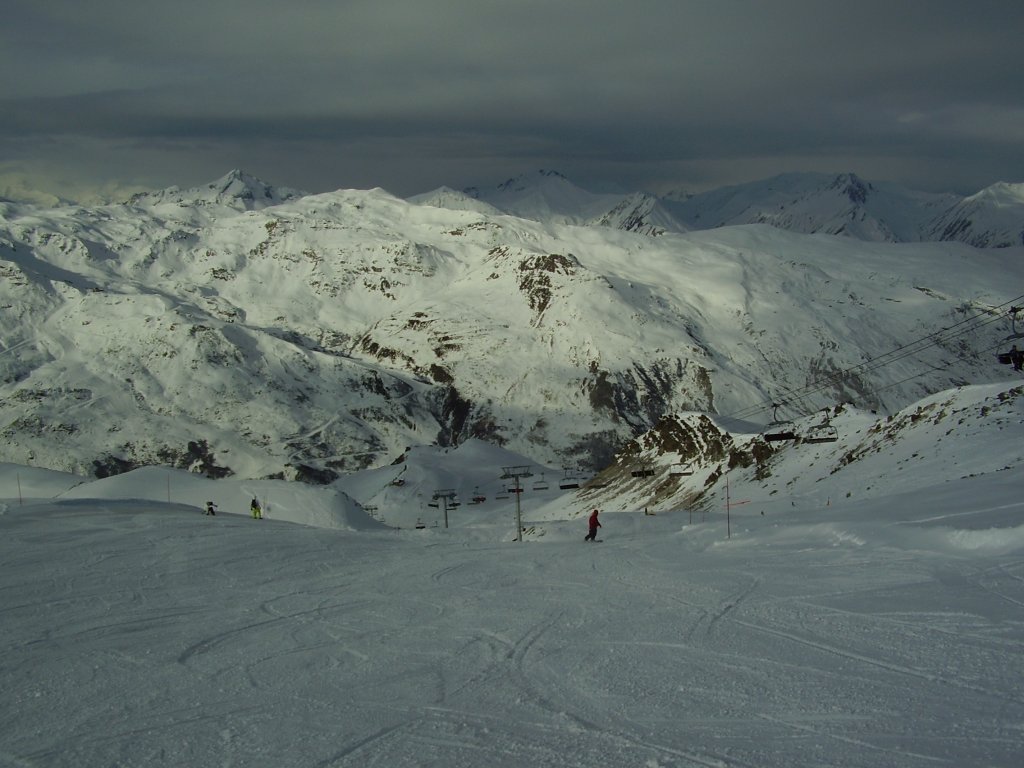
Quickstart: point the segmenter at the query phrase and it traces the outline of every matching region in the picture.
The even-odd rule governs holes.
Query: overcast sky
[[[1024,182],[1024,3],[1019,0],[475,0],[88,0],[4,0],[0,41],[0,195],[17,196],[29,187],[74,198],[174,185],[195,187],[238,167],[271,183],[311,191],[380,186],[403,197],[440,186],[495,185],[509,176],[542,168],[559,170],[576,183],[594,189],[701,190],[793,171],[855,172],[870,180],[893,180],[921,190],[971,193],[997,181]]]

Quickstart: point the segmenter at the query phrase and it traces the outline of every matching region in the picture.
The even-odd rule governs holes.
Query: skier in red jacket
[[[602,526],[598,519],[598,510],[594,509],[589,518],[589,532],[584,541],[596,541],[597,529]]]

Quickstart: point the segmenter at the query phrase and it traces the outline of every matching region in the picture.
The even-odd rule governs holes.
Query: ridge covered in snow
[[[501,195],[520,195],[581,224],[524,218],[465,205],[466,195],[450,195],[458,210],[402,200],[379,190],[292,195],[236,172],[206,187],[97,208],[0,205],[0,332],[0,428],[3,459],[102,476],[155,463],[221,476],[329,481],[356,470],[387,465],[412,445],[456,446],[477,437],[554,468],[604,469],[626,444],[670,414],[695,411],[767,422],[779,398],[803,415],[847,402],[890,413],[926,395],[958,384],[997,381],[1009,370],[995,359],[1012,327],[1008,311],[1024,284],[1023,263],[1000,250],[950,243],[888,243],[792,232],[760,224],[681,233],[639,223],[653,211],[651,198],[635,198],[614,226],[590,216],[610,201],[582,194],[560,175],[543,174],[540,195],[527,177],[502,185]],[[871,192],[849,179],[830,192],[853,204]],[[912,355],[886,356],[916,340],[927,340]]]
[[[652,234],[708,229],[761,222],[788,231],[839,235],[862,240],[888,242],[959,241],[980,247],[1008,247],[1024,243],[1024,207],[1019,184],[1000,183],[969,197],[915,191],[890,182],[868,182],[855,174],[789,173],[754,182],[729,186],[696,194],[668,192],[660,196],[640,192],[623,195],[589,193],[555,171],[542,171],[513,178],[492,189],[473,188],[466,193],[509,214],[542,221],[583,224],[593,223]],[[430,201],[430,194],[411,198],[416,201]]]

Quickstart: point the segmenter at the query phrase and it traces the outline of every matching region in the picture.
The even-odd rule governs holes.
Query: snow
[[[193,466],[200,458],[211,468],[249,478],[352,471],[391,463],[410,443],[457,443],[479,434],[552,466],[602,468],[615,449],[667,413],[696,409],[768,421],[767,405],[815,380],[824,386],[795,405],[806,414],[848,399],[886,412],[958,383],[991,381],[1005,372],[992,353],[1011,328],[1005,309],[1020,303],[1024,248],[981,249],[958,243],[880,243],[786,231],[762,223],[652,236],[603,227],[559,224],[608,213],[623,199],[589,195],[553,173],[521,178],[500,191],[511,209],[520,197],[537,202],[536,221],[495,213],[481,202],[449,191],[416,205],[375,189],[295,196],[234,171],[204,188],[138,196],[131,205],[77,208],[4,207],[0,232],[0,459],[84,474],[116,464]],[[915,359],[846,374],[859,365],[972,316],[981,318],[967,335],[923,350]],[[851,201],[828,177],[785,188],[809,201]],[[774,200],[762,186],[747,188],[737,201]],[[898,199],[875,185],[879,205],[888,212]],[[457,392],[460,408],[446,407]]]
[[[506,209],[522,203],[544,222],[513,218],[447,189],[412,204],[376,190],[297,196],[234,172],[203,189],[136,197],[132,205],[86,211],[2,206],[4,457],[24,464],[0,464],[0,766],[644,766],[1017,766],[1024,751],[1024,499],[1024,387],[991,354],[1009,343],[1005,310],[1021,284],[1020,249],[983,250],[959,243],[882,243],[781,231],[763,223],[655,237],[572,223],[612,208],[553,174],[504,186]],[[692,475],[671,477],[674,451],[659,452],[640,409],[602,414],[591,398],[601,375],[648,399],[634,371],[663,376],[665,415],[713,415],[730,456],[699,450],[685,457]],[[459,447],[438,447],[431,364],[445,365],[497,445],[459,436]],[[744,467],[766,406],[782,393],[796,430],[805,435],[829,405],[837,442],[780,444],[763,461]],[[576,446],[613,427],[626,447],[588,488],[562,489]],[[316,460],[346,470],[327,487],[264,479]],[[97,457],[130,457],[150,466],[98,480],[38,466],[101,470]],[[786,224],[814,223],[834,208],[809,199]],[[872,187],[902,228],[915,205]],[[601,508],[601,544],[585,544],[586,515]],[[526,466],[521,494],[510,493],[506,469]],[[807,384],[830,372],[842,376],[828,393]],[[234,476],[214,481],[198,473],[231,466]],[[634,479],[630,462],[643,462],[655,475]],[[266,510],[259,522],[248,513],[254,495]]]
[[[584,544],[586,500],[574,493],[523,494],[525,541],[512,541],[512,501],[457,507],[447,529],[432,519],[422,531],[405,522],[431,509],[417,504],[446,484],[493,484],[499,465],[523,458],[476,441],[454,450],[412,446],[401,463],[346,477],[348,492],[271,481],[209,480],[153,467],[97,482],[17,465],[0,466],[0,563],[5,574],[0,596],[0,764],[13,766],[156,765],[318,766],[759,766],[1016,766],[1024,749],[1024,528],[1019,459],[1005,453],[1022,428],[1001,420],[982,422],[975,406],[1000,393],[970,388],[936,400],[962,422],[961,452],[973,454],[968,468],[921,461],[904,472],[915,480],[889,492],[880,476],[884,452],[845,467],[843,484],[874,491],[849,498],[826,488],[812,468],[826,449],[791,448],[779,453],[780,483],[789,465],[805,467],[781,495],[753,486],[737,469],[728,520],[723,507],[602,510],[601,544]],[[931,416],[880,440],[891,464],[921,447],[923,430],[947,431]],[[402,493],[387,510],[400,529],[376,524],[351,499]],[[248,496],[270,499],[266,520],[248,519]],[[221,505],[216,518],[200,514],[208,497]],[[34,498],[14,494],[16,478]]]

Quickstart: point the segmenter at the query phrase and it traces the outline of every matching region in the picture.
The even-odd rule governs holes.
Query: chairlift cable
[[[780,405],[787,405],[789,400],[799,400],[826,389],[842,376],[854,373],[867,373],[912,356],[1004,319],[1002,314],[995,312],[1007,306],[1015,306],[1017,302],[1024,300],[1024,294],[1015,298],[963,319],[952,325],[899,346],[889,351],[814,381],[801,388],[782,391],[783,399]],[[743,419],[765,411],[775,405],[778,397],[755,404],[728,415],[733,418]],[[879,392],[923,375],[931,371],[925,371],[898,382],[875,390]],[[931,370],[942,370],[945,368],[930,366]]]

